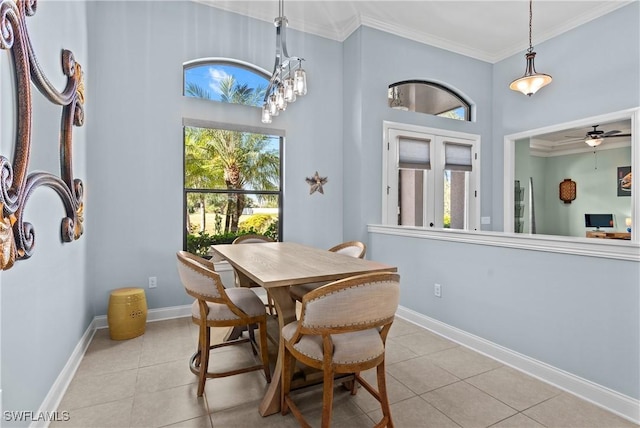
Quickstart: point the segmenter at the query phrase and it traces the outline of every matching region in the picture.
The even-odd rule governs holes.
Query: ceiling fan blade
[[[608,131],[601,135],[601,137],[606,137],[610,136],[614,134],[618,134],[622,131],[616,130],[610,130],[612,131]]]
[[[629,137],[632,135],[630,134],[622,134],[608,135],[606,134],[601,137],[607,138],[622,137]]]

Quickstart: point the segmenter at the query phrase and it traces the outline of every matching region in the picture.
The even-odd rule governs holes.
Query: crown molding
[[[605,141],[600,145],[595,148],[589,146],[583,141],[563,146],[555,146],[531,139],[530,148],[530,153],[532,156],[543,157],[552,157],[575,154],[588,153],[593,153],[599,151],[608,150],[627,147],[631,147],[631,140],[626,141],[610,142]]]
[[[534,28],[532,44],[535,46],[576,28],[589,22],[630,4],[638,0],[614,0],[601,5],[600,7],[592,9],[574,17],[574,18],[566,21],[561,25],[554,28],[555,29],[539,32]],[[491,56],[489,62],[496,63],[516,54],[520,53],[523,54],[529,47],[527,39],[522,42],[497,52]]]
[[[499,51],[495,52],[484,51],[470,45],[454,42],[423,31],[409,29],[401,25],[385,22],[356,12],[349,20],[331,25],[319,24],[296,18],[288,18],[288,27],[295,30],[333,40],[343,42],[355,31],[360,27],[364,26],[375,29],[424,44],[450,51],[462,55],[490,63],[496,63],[516,54],[523,53],[528,47],[528,40],[522,39]],[[564,33],[638,0],[611,0],[598,7],[576,16],[551,30],[534,32],[534,45],[542,43]],[[238,14],[262,21],[273,23],[276,14],[266,12],[263,8],[249,8],[249,2],[245,2],[245,7],[230,6],[234,2],[224,3],[212,3],[206,0],[191,0],[197,3],[232,13]]]

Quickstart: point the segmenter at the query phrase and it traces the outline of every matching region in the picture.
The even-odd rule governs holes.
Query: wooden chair
[[[323,399],[322,428],[329,427],[331,422],[334,380],[334,374],[355,374],[354,382],[359,383],[381,403],[383,418],[376,426],[393,427],[387,394],[385,372],[385,341],[397,310],[399,295],[399,275],[392,273],[373,273],[360,275],[330,283],[308,293],[302,298],[302,310],[300,319],[284,326],[282,330],[282,339],[284,344],[281,401],[282,415],[287,414],[290,409],[302,427],[310,427],[291,397],[291,378],[296,359],[307,366],[323,370]],[[359,372],[377,367],[377,391],[359,375]]]
[[[196,299],[192,306],[192,321],[199,326],[198,348],[190,360],[190,369],[199,379],[197,395],[202,397],[206,379],[229,376],[256,370],[264,370],[267,382],[271,381],[269,366],[267,346],[266,313],[264,305],[258,296],[250,290],[245,288],[235,288],[225,289],[212,262],[184,251],[177,252],[179,275],[187,293]],[[254,356],[260,354],[261,363],[223,372],[208,372],[209,355],[211,349],[240,344],[250,342]],[[247,326],[257,324],[260,335],[259,345],[250,338],[242,338],[213,345],[210,342],[210,327],[226,327]]]
[[[329,249],[328,251],[334,252],[358,258],[364,258],[366,253],[366,245],[359,241],[348,241],[335,246]],[[289,291],[292,298],[301,302],[304,295],[309,292],[323,285],[327,284],[327,282],[321,282],[317,283],[311,283],[298,285],[290,287]]]
[[[263,235],[253,234],[249,234],[245,235],[242,235],[236,238],[231,244],[242,244],[257,243],[276,242],[271,238]],[[236,287],[247,287],[251,288],[260,286],[246,277],[239,277],[236,273],[235,277]],[[266,302],[264,302],[267,308],[270,315],[274,315],[275,311],[275,307],[273,301],[269,295],[267,290],[267,298]]]

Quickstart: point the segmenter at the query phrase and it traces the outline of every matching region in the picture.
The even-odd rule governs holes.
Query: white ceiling
[[[284,7],[289,27],[335,40],[342,41],[361,25],[375,28],[485,61],[494,63],[519,52],[524,53],[529,44],[528,39],[529,2],[525,0],[477,1],[450,0],[446,1],[331,0],[285,0]],[[533,46],[628,4],[635,0],[572,0],[566,1],[538,0],[533,3]],[[215,7],[270,22],[278,15],[278,0],[196,0]]]

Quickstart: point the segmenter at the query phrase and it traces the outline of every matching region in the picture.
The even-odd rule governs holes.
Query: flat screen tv
[[[613,214],[585,214],[585,227],[590,228],[597,228],[595,229],[604,228],[614,228],[614,223]]]

